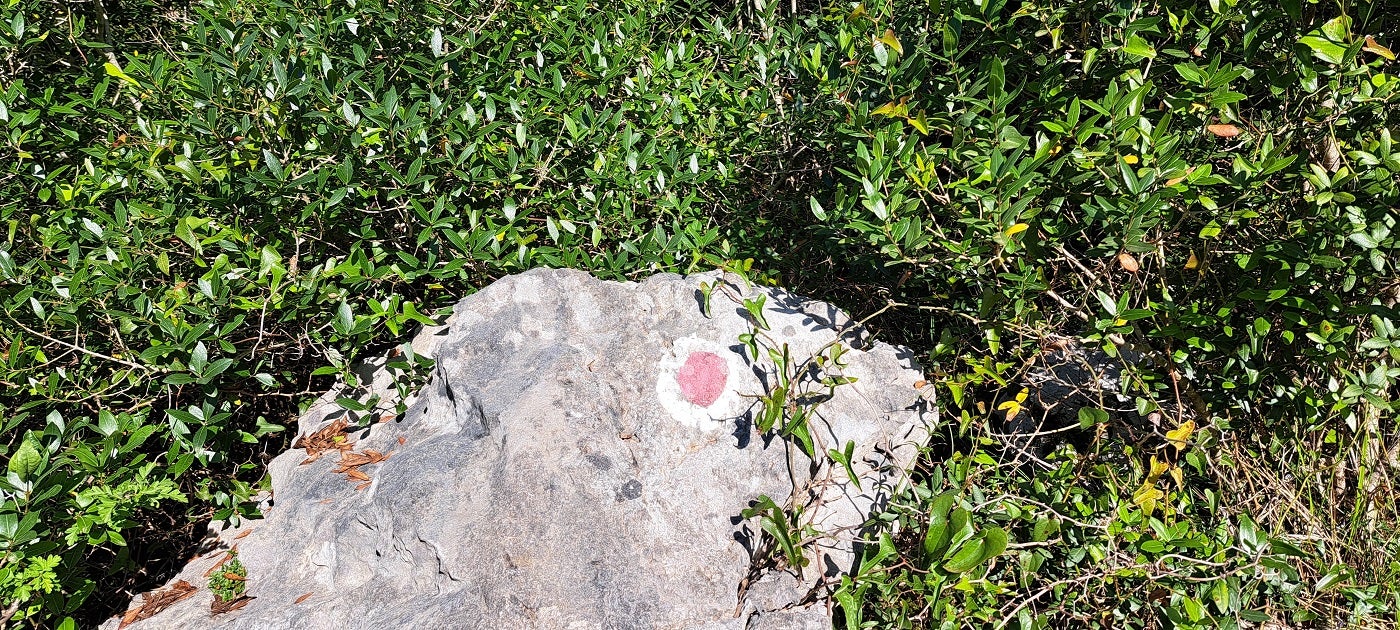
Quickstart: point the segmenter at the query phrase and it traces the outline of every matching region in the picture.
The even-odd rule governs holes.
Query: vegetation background
[[[971,0],[805,3],[563,0],[548,7],[518,0],[0,0],[0,447],[8,464],[0,489],[0,610],[8,627],[92,626],[175,572],[208,522],[249,517],[270,457],[288,448],[294,414],[359,357],[395,346],[457,299],[501,276],[539,265],[578,267],[614,279],[723,267],[837,303],[919,353],[948,424],[921,464],[919,482],[883,519],[897,524],[838,591],[841,627],[1174,628],[1394,627],[1400,621],[1395,400],[1400,361],[1396,130],[1400,109],[1395,53],[1400,7],[1385,1]],[[1019,385],[1026,370],[1069,337],[1111,353],[1129,344],[1149,359],[1131,363],[1121,392],[1156,428],[1135,433],[1119,413],[1083,412],[1077,425],[1027,451],[1000,430],[1009,416],[1033,413]],[[999,527],[1009,535],[1004,554],[971,568],[938,562],[939,532],[950,523],[962,536]],[[422,365],[398,361],[406,388],[422,377]]]

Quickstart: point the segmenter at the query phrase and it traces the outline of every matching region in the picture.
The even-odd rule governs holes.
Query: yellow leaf
[[[1169,471],[1172,478],[1176,484],[1177,488],[1183,488],[1184,486],[1183,475],[1181,467],[1177,466],[1173,466]]]
[[[903,114],[899,112],[902,108],[902,105],[896,102],[892,101],[877,108],[870,115],[898,116]]]
[[[1396,60],[1396,56],[1391,50],[1380,44],[1371,36],[1367,36],[1363,50],[1367,51],[1392,61]]]
[[[880,38],[880,42],[884,43],[901,55],[903,54],[903,50],[901,42],[900,42],[892,29],[887,29]]]
[[[1153,454],[1150,461],[1150,468],[1147,481],[1144,483],[1155,483],[1169,469],[1170,465],[1168,462],[1160,460]]]
[[[1165,498],[1165,494],[1154,486],[1150,484],[1144,483],[1134,494],[1133,504],[1141,508],[1148,515],[1152,514],[1155,510],[1158,501]]]
[[[921,111],[917,117],[912,117],[908,119],[908,122],[924,135],[928,135],[929,131],[927,126],[925,114]],[[920,170],[923,170],[921,166]]]
[[[1002,411],[1006,411],[1006,421],[1008,422],[1014,419],[1019,413],[1022,408],[1020,403],[1016,401],[1006,401],[997,406],[997,410]]]
[[[1171,444],[1179,449],[1184,449],[1188,441],[1194,432],[1196,426],[1194,421],[1187,420],[1176,429],[1167,432],[1166,437]]]
[[[1006,229],[1005,234],[1009,237],[1019,233],[1028,229],[1028,223],[1016,223]]]
[[[1193,250],[1192,251],[1184,268],[1188,270],[1197,269],[1199,266],[1199,260]]]
[[[1137,164],[1139,162],[1139,158],[1135,155],[1130,154],[1123,156],[1123,161],[1128,164],[1131,165]]]

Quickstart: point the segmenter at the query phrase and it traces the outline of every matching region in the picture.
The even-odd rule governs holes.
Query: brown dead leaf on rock
[[[151,617],[172,605],[193,595],[199,589],[185,580],[179,580],[166,589],[142,594],[143,602],[140,607],[127,611],[123,616],[119,626],[119,630],[134,622],[146,619]]]
[[[362,490],[369,485],[370,478],[368,474],[359,469],[363,466],[381,463],[392,455],[392,451],[386,454],[373,449],[367,449],[362,452],[342,451],[340,460],[332,472],[346,475],[347,480],[355,482],[365,482],[357,486],[357,491]]]
[[[308,592],[295,599],[294,604],[299,604],[303,602],[309,598],[313,596],[313,592]]]
[[[238,549],[236,544],[229,549],[224,551],[224,555],[212,566],[207,570],[203,577],[208,577],[221,567],[233,556],[233,553]]]
[[[253,531],[252,527],[241,532],[234,537],[234,540],[238,540],[247,537]]]
[[[337,465],[333,470],[334,473],[343,473],[362,465],[372,463],[372,459],[368,455],[354,452],[342,452],[340,460]]]
[[[292,447],[305,449],[309,457],[298,465],[304,465],[314,462],[325,452],[333,450],[344,452],[352,449],[353,445],[347,438],[349,423],[347,419],[342,418],[309,435],[298,438]]]
[[[211,603],[211,615],[219,615],[239,609],[245,606],[254,598],[250,596],[244,595],[232,600],[223,600],[216,595]]]

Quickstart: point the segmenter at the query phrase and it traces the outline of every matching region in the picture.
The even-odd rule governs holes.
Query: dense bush
[[[947,435],[929,451],[915,486],[884,519],[900,523],[837,593],[846,626],[1207,627],[1320,620],[1386,626],[1397,621],[1394,400],[1400,345],[1396,324],[1397,99],[1394,14],[1381,3],[1244,5],[1230,3],[952,2],[828,6],[790,15],[755,3],[734,8],[641,2],[543,6],[522,2],[207,0],[202,2],[5,0],[0,22],[0,387],[8,477],[0,486],[0,608],[31,626],[96,620],[170,571],[199,522],[250,516],[266,458],[285,448],[296,408],[361,356],[396,344],[454,300],[497,277],[537,265],[582,267],[614,279],[723,266],[841,302],[859,316],[893,305],[871,322],[887,336],[916,346],[940,393]],[[1113,351],[1129,344],[1153,358],[1132,368],[1127,392],[1144,416],[1160,410],[1159,431],[1132,436],[1105,414],[1085,414],[1086,438],[1032,457],[1004,445],[994,420],[1017,408],[1023,368],[1059,335]],[[940,496],[971,531],[1008,531],[1007,553],[970,572],[931,566],[918,555]],[[422,365],[396,362],[410,388]]]

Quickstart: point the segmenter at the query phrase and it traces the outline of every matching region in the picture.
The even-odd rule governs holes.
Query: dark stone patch
[[[611,459],[605,456],[597,454],[585,454],[585,459],[596,468],[601,471],[609,471],[612,467],[612,463]]]
[[[636,479],[632,479],[623,484],[617,495],[617,501],[621,502],[625,500],[631,500],[640,497],[642,492],[642,485],[640,481]]]

